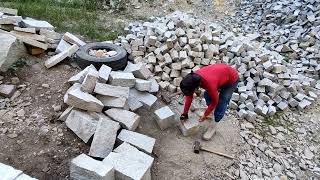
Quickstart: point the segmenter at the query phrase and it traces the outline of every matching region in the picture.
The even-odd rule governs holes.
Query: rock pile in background
[[[253,121],[258,115],[267,116],[273,115],[278,111],[282,111],[291,108],[303,109],[311,105],[317,97],[316,93],[316,88],[320,89],[320,82],[317,81],[320,67],[316,58],[306,58],[319,56],[315,47],[306,49],[300,48],[301,43],[291,44],[287,44],[283,43],[278,45],[273,49],[266,43],[260,41],[264,34],[255,32],[242,34],[229,31],[216,23],[209,23],[187,14],[178,11],[164,17],[160,17],[152,18],[151,22],[138,23],[138,22],[130,24],[126,29],[129,33],[126,37],[119,37],[115,42],[119,44],[127,50],[130,55],[130,59],[135,63],[146,63],[151,72],[155,75],[155,80],[159,83],[161,90],[167,90],[171,92],[179,91],[179,85],[183,77],[187,74],[200,68],[211,64],[220,63],[226,63],[234,67],[239,71],[240,79],[238,90],[234,93],[230,107],[239,111],[239,116]],[[297,59],[288,56],[282,53],[293,52],[293,48],[298,52],[304,52],[305,58]],[[309,36],[315,43],[316,32],[313,36]]]

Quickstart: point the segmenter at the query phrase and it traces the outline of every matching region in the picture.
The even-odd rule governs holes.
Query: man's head
[[[180,88],[184,95],[189,96],[193,95],[193,94],[195,91],[200,85],[201,80],[201,76],[193,72],[192,72],[183,78],[183,79],[180,84]]]

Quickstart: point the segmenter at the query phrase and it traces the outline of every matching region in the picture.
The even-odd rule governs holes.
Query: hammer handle
[[[223,153],[214,151],[203,147],[199,147],[201,148],[201,150],[212,153],[218,155],[231,159],[236,159],[234,157]]]

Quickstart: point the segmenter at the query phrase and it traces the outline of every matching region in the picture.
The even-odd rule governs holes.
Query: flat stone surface
[[[121,153],[117,153],[111,152],[103,161],[103,163],[109,166],[113,166],[115,170],[115,179],[120,180],[126,180],[130,179],[135,180],[152,180],[148,177],[150,177],[150,172],[148,166],[145,164],[127,157],[127,156],[122,155]]]
[[[68,82],[72,84],[75,83],[79,83],[81,84],[86,76],[90,68],[96,69],[95,68],[93,65],[89,65],[91,66],[88,66],[83,70],[71,77],[68,81]]]
[[[82,92],[81,90],[77,88],[69,92],[65,102],[67,104],[70,106],[73,106],[77,108],[90,111],[101,112],[104,106],[101,101],[100,101],[95,97],[90,94]]]
[[[108,66],[103,64],[100,68],[99,71],[99,81],[103,83],[106,83],[108,81],[110,73],[111,73],[112,70],[113,69]]]
[[[110,75],[110,84],[116,86],[129,87],[133,87],[135,86],[135,82],[136,80],[133,74],[132,73],[120,72],[116,71],[112,71]]]
[[[150,137],[136,132],[130,131],[123,129],[120,133],[117,138],[121,141],[124,142],[126,142],[134,146],[140,150],[145,152],[148,153],[152,153],[154,145],[156,140],[155,139]]]
[[[67,32],[63,35],[62,39],[71,44],[75,44],[79,46],[80,47],[86,44],[86,43],[81,40],[74,35],[68,32]]]
[[[101,95],[96,95],[96,98],[102,102],[105,107],[110,108],[118,108],[127,109],[125,110],[129,109],[128,100],[127,98],[123,97],[113,97]]]
[[[66,121],[67,118],[71,112],[74,108],[72,107],[68,107],[59,117],[58,119],[61,121]]]
[[[6,180],[13,180],[15,179],[22,174],[24,173],[20,170],[17,170],[10,166],[6,165],[2,163],[0,163],[0,175],[1,179]]]
[[[94,157],[105,158],[111,152],[112,152],[116,139],[117,135],[117,131],[121,128],[118,122],[113,121],[108,117],[102,114],[98,117],[100,117],[91,145],[89,153],[89,155]]]
[[[150,93],[137,91],[136,89],[131,88],[130,91],[129,97],[135,98],[136,100],[140,102],[144,105],[149,109],[150,109],[157,100],[157,97],[151,94]]]
[[[147,80],[140,79],[136,79],[135,89],[139,90],[137,91],[143,91],[141,92],[146,91],[150,91],[151,89],[152,82]]]
[[[126,110],[115,108],[113,108],[106,111],[105,110],[105,114],[106,114],[114,120],[120,123],[122,127],[127,129],[130,130],[134,131],[138,126],[140,121],[140,116],[132,112]]]
[[[15,85],[11,85],[1,84],[0,87],[0,96],[7,97],[11,97],[14,93],[16,91],[16,87]]]
[[[67,116],[66,123],[67,127],[73,131],[76,135],[86,143],[88,142],[88,141],[94,133],[95,133],[98,122],[98,120],[84,111],[76,110],[72,110],[68,117]]]
[[[65,41],[66,40],[61,39],[55,51],[56,53],[60,53],[71,47],[72,45]]]
[[[32,20],[28,19],[30,20],[24,19],[26,20],[22,20],[22,25],[27,28],[36,28],[37,31],[41,29],[45,29],[54,30],[54,27],[49,23],[45,21],[36,20]]]
[[[83,180],[87,179],[94,180],[114,180],[115,176],[115,172],[113,166],[109,164],[104,163],[100,161],[98,161],[84,154],[82,154],[71,160],[70,171],[70,178],[72,179]]]
[[[154,112],[156,121],[159,126],[161,130],[163,130],[169,127],[174,125],[175,123],[175,115],[168,106],[166,106],[159,109]]]
[[[133,74],[136,78],[145,79],[145,80],[149,78],[150,77],[152,73],[150,71],[145,65],[145,64],[142,63],[134,64],[130,62],[128,62],[128,64],[124,71],[125,72],[129,72],[133,73]]]
[[[179,128],[183,135],[184,136],[189,136],[194,135],[198,132],[199,128],[199,121],[195,119],[191,119],[189,118],[188,120],[183,123],[181,123],[179,124]]]
[[[131,111],[135,111],[142,107],[143,105],[142,103],[133,96],[129,96],[128,102],[129,108]]]
[[[83,92],[92,93],[95,88],[97,82],[99,77],[99,72],[94,68],[89,68],[88,72],[83,81],[81,85],[81,89]]]
[[[101,83],[97,83],[95,87],[94,92],[100,95],[108,96],[113,97],[119,97],[128,98],[129,96],[129,87],[115,86],[110,85]]]
[[[151,87],[149,91],[151,93],[155,93],[159,91],[159,85],[157,81],[153,78],[149,79],[149,80],[151,83]]]

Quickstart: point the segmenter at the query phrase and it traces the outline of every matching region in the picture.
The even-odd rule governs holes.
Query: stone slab
[[[149,109],[151,109],[151,108],[156,101],[157,101],[157,97],[151,94],[150,93],[137,91],[136,89],[131,88],[130,90],[129,97],[130,100],[130,97],[134,98],[140,102],[144,105]]]
[[[112,70],[113,69],[108,66],[103,64],[100,68],[99,71],[99,81],[103,83],[107,83],[109,78],[109,76]]]
[[[70,106],[73,106],[77,108],[90,111],[101,112],[104,106],[101,101],[100,101],[95,97],[90,94],[83,92],[78,88],[69,92],[65,102],[67,104]]]
[[[175,115],[168,106],[166,106],[159,109],[154,112],[156,121],[161,130],[164,130],[174,125],[175,123]]]
[[[143,91],[142,92],[146,91],[150,91],[151,89],[152,82],[147,80],[141,79],[136,79],[135,88],[136,89],[139,91]]]
[[[110,108],[120,108],[128,110],[129,108],[128,102],[127,98],[123,97],[113,97],[101,95],[97,95],[96,98],[100,100],[103,104],[105,107]]]
[[[138,126],[140,121],[140,116],[132,112],[126,110],[115,108],[111,108],[113,109],[109,109],[104,113],[106,114],[114,120],[120,123],[122,127],[127,129],[130,130],[134,131]]]
[[[22,26],[28,28],[36,28],[37,31],[41,29],[45,29],[54,30],[54,27],[49,23],[45,21],[35,20],[28,19],[24,19],[23,21],[22,19]]]
[[[84,45],[86,45],[86,43],[81,40],[74,35],[68,32],[67,32],[63,35],[62,39],[67,42],[71,44],[75,44],[79,46],[80,47]]]
[[[83,81],[81,85],[81,89],[83,92],[92,93],[94,90],[98,80],[99,76],[99,72],[94,68],[89,68],[88,72]],[[77,46],[76,44],[75,46]]]
[[[74,45],[64,51],[54,56],[53,56],[47,60],[45,62],[45,66],[48,68],[50,68],[54,66],[62,61],[68,57],[69,57],[77,51],[78,51],[79,47],[76,45]]]
[[[191,119],[189,118],[188,120],[183,123],[181,123],[179,124],[179,128],[183,135],[184,136],[189,136],[197,134],[197,133],[199,130],[199,121],[195,119]]]
[[[73,131],[76,135],[86,143],[87,143],[94,133],[95,133],[98,122],[98,120],[86,112],[84,111],[76,110],[72,110],[65,122],[66,122],[67,127]]]
[[[140,150],[145,152],[148,153],[152,153],[154,145],[156,140],[153,138],[139,133],[123,129],[118,136],[117,139],[123,142],[126,142],[134,146]]]
[[[108,96],[113,97],[120,97],[127,98],[129,97],[129,93],[130,89],[129,87],[116,86],[108,85],[110,84],[97,83],[95,88],[94,91],[96,93],[100,95]]]
[[[135,86],[135,82],[136,80],[133,74],[131,73],[115,71],[112,71],[109,78],[110,78],[110,84],[116,86],[129,87],[133,87]]]
[[[110,118],[106,116],[101,114],[100,117],[96,130],[94,134],[93,140],[90,148],[89,155],[95,157],[104,158],[112,152],[116,139],[117,135],[117,131],[121,128],[118,122],[113,122]]]

